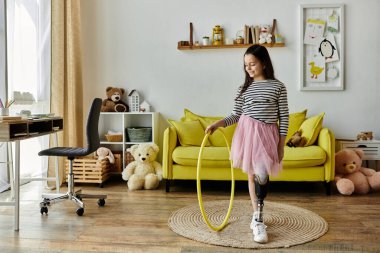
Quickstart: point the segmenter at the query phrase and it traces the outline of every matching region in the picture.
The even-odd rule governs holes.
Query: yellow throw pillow
[[[294,133],[299,130],[300,127],[304,121],[306,117],[307,111],[307,109],[306,109],[301,112],[297,112],[289,114],[289,123],[287,135],[285,141],[286,144],[287,142]]]
[[[185,121],[176,121],[169,119],[168,120],[168,121],[176,130],[178,134],[181,146],[201,146],[204,136],[205,135],[204,130],[199,120]],[[206,146],[210,146],[209,141],[207,141]]]
[[[224,117],[212,116],[204,116],[198,115],[194,113],[187,109],[184,109],[184,117],[188,120],[198,120],[200,118],[210,121],[212,121],[214,122],[223,118]]]
[[[323,118],[325,114],[324,112],[315,116],[307,118],[302,124],[298,130],[302,130],[302,136],[306,138],[307,142],[304,146],[309,146],[314,144],[318,136],[320,131],[322,128]]]
[[[221,132],[219,131],[223,131],[224,135],[225,135],[228,142],[229,146],[231,146],[231,144],[235,129],[237,124],[232,125],[225,128],[221,127],[217,130],[211,135],[210,134],[209,139],[210,141],[212,146],[222,147],[226,147],[226,142]],[[203,118],[199,118],[199,120],[204,128],[206,129],[207,126],[215,122],[216,120],[205,119]]]
[[[225,134],[229,145],[231,145],[232,140],[237,123],[232,125],[225,128],[219,128],[221,129],[216,131],[211,135],[209,137],[209,142],[210,140],[212,146],[222,147],[226,147],[226,143],[222,134],[220,130]],[[204,129],[209,125],[221,119],[223,119],[223,117],[213,116],[203,116],[196,114],[192,112],[188,109],[184,109],[184,116],[185,120],[199,120],[202,125]]]

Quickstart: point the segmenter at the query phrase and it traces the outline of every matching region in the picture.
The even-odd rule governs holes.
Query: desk
[[[19,217],[20,195],[20,141],[36,137],[50,134],[55,133],[63,129],[63,119],[59,117],[50,118],[27,120],[0,121],[0,142],[15,142],[15,153],[14,176],[14,201],[10,201],[0,202],[0,206],[14,206],[15,210],[15,220],[14,227],[15,231],[19,231]]]

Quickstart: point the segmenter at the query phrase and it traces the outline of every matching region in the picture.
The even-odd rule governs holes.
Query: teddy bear
[[[131,153],[135,160],[127,165],[125,169],[123,170],[122,175],[123,180],[128,181],[127,185],[129,190],[154,189],[158,187],[159,183],[162,179],[162,168],[160,164],[155,160],[157,155],[159,151],[159,147],[154,143],[140,143],[142,144],[133,145],[126,150]]]
[[[127,112],[129,111],[129,107],[127,104],[122,101],[122,96],[125,92],[125,89],[122,88],[112,87],[111,86],[106,88],[106,92],[107,98],[102,101],[101,111],[104,112]]]
[[[298,130],[293,134],[287,142],[286,145],[290,147],[301,147],[305,146],[305,145],[307,141],[305,137],[302,137],[302,130]]]
[[[380,190],[380,170],[378,173],[374,170],[369,168],[361,167],[364,153],[361,149],[346,149],[339,150],[335,155],[335,180],[337,189],[341,194],[346,195],[350,195],[354,193],[359,194],[366,194],[371,191]]]
[[[272,42],[271,26],[269,25],[263,25],[260,27],[259,40],[259,44],[270,43]]]
[[[372,140],[373,138],[373,133],[371,132],[359,132],[361,133],[357,134],[357,140]]]

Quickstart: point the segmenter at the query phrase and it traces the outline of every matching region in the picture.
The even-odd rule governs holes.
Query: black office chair
[[[64,194],[42,194],[43,201],[40,204],[40,210],[41,214],[48,213],[48,205],[65,200],[71,200],[76,203],[79,207],[75,212],[80,216],[82,216],[84,212],[84,205],[81,198],[98,198],[98,206],[104,206],[107,195],[98,195],[82,194],[81,190],[74,192],[73,160],[77,157],[85,156],[95,151],[99,148],[100,144],[98,129],[98,125],[102,101],[100,98],[95,98],[91,106],[87,122],[86,130],[87,142],[88,146],[86,148],[74,147],[56,147],[43,150],[38,153],[39,156],[66,156],[69,161],[68,186],[68,191]]]

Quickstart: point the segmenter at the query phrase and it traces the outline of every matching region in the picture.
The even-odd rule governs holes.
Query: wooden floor
[[[44,182],[33,182],[22,186],[21,197],[21,208],[20,229],[17,233],[14,229],[13,207],[0,207],[0,252],[145,252],[162,252],[166,253],[177,252],[191,253],[198,252],[252,252],[252,250],[246,250],[215,246],[201,243],[182,237],[171,231],[167,224],[168,216],[174,211],[187,205],[197,203],[195,182],[185,181],[178,181],[173,184],[171,193],[166,193],[162,184],[158,190],[129,192],[124,181],[118,178],[114,178],[100,189],[96,184],[88,185],[82,184],[78,186],[86,193],[106,193],[108,196],[105,207],[98,207],[95,200],[87,200],[85,212],[81,218],[75,214],[76,206],[68,201],[50,207],[48,216],[40,214],[39,204],[41,191],[47,192],[43,186]],[[326,235],[312,242],[302,245],[286,248],[257,251],[255,252],[380,252],[380,192],[361,196],[351,196],[347,197],[340,195],[334,190],[331,196],[326,196],[325,191],[322,184],[309,183],[271,183],[267,200],[299,206],[315,212],[324,218],[329,223],[329,230]],[[229,199],[230,182],[202,182],[204,200]],[[236,199],[249,199],[246,182],[238,182],[236,189]],[[0,194],[0,199],[4,200],[9,196],[9,192]]]

